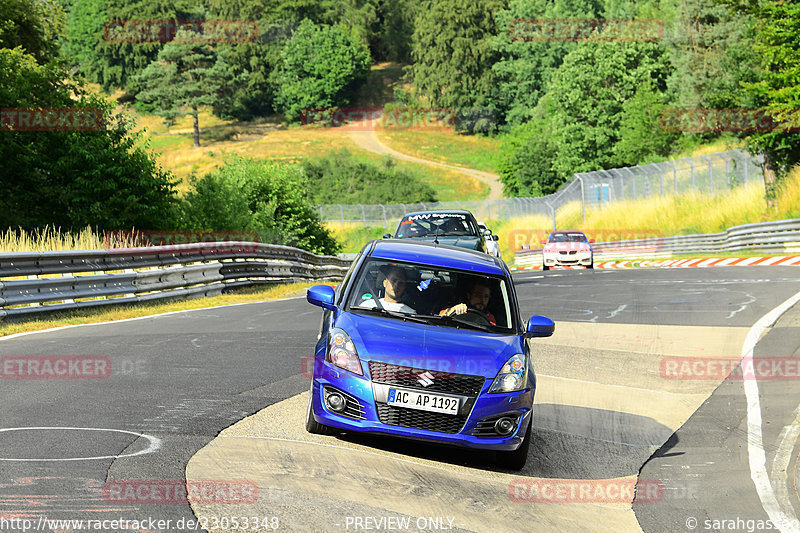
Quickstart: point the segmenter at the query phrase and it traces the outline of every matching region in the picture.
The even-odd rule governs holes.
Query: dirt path
[[[370,152],[383,155],[390,155],[395,158],[421,164],[455,170],[474,178],[488,185],[490,189],[488,200],[497,200],[503,198],[503,186],[499,179],[498,175],[491,173],[457,166],[423,159],[405,154],[397,151],[384,144],[377,136],[374,130],[366,126],[362,129],[354,129],[348,132],[354,142],[361,148]]]

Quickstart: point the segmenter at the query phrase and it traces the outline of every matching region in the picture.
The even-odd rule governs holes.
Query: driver
[[[439,315],[458,315],[467,313],[469,308],[475,309],[481,311],[492,325],[496,325],[496,320],[493,314],[486,309],[491,296],[491,289],[488,280],[479,279],[472,282],[466,292],[466,297],[467,303],[460,303],[440,311]]]
[[[415,310],[401,301],[406,287],[406,275],[403,268],[396,266],[385,266],[380,268],[381,273],[385,276],[382,283],[385,292],[385,296],[379,300],[381,308],[391,311],[395,311],[410,314],[416,314]],[[374,308],[378,306],[373,298],[360,303],[359,307],[370,308]]]

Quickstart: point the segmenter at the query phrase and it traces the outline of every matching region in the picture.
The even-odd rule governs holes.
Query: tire
[[[499,451],[497,452],[496,462],[498,466],[511,470],[519,471],[526,465],[530,444],[532,438],[531,434],[532,430],[532,420],[531,420],[522,443],[516,451]]]
[[[587,265],[586,269],[594,269],[594,265],[592,260],[589,265]]]
[[[550,269],[550,267],[546,265],[543,264],[543,271],[546,271]]]
[[[306,431],[312,434],[325,435],[331,435],[335,433],[331,427],[319,423],[314,419],[312,407],[313,392],[309,391],[309,400],[308,404],[306,422]],[[312,391],[313,389],[313,381],[312,383]]]

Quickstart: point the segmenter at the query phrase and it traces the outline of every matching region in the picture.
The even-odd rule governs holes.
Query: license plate
[[[459,411],[459,400],[455,398],[426,393],[390,388],[388,396],[388,404],[403,407],[420,410],[448,414],[457,415]]]

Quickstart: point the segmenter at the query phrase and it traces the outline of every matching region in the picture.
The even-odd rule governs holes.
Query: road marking
[[[613,318],[618,314],[627,308],[627,305],[620,305],[619,307],[612,312],[611,312],[607,318]]]
[[[125,430],[115,429],[94,428],[72,427],[20,427],[16,428],[0,428],[0,432],[24,431],[33,430],[73,430],[123,433],[137,436],[149,440],[148,447],[143,450],[128,454],[72,458],[0,458],[0,461],[15,462],[55,462],[110,459],[133,457],[148,454],[157,451],[161,446],[162,441],[157,437]]]
[[[792,452],[795,444],[800,433],[800,420],[797,419],[800,415],[800,406],[794,410],[794,418],[791,424],[784,427],[779,437],[779,445],[774,458],[771,474],[771,479],[779,504],[784,512],[788,515],[792,514],[793,507],[789,495],[787,484],[788,470]]]
[[[743,381],[747,404],[748,451],[751,476],[764,509],[773,523],[778,526],[783,533],[800,533],[800,529],[795,526],[798,518],[788,516],[783,512],[772,487],[766,468],[766,455],[763,443],[761,409],[758,388],[756,379],[747,379]],[[765,315],[754,324],[748,333],[742,348],[742,366],[753,364],[753,351],[756,344],[766,329],[770,327],[790,308],[800,300],[799,292]]]

